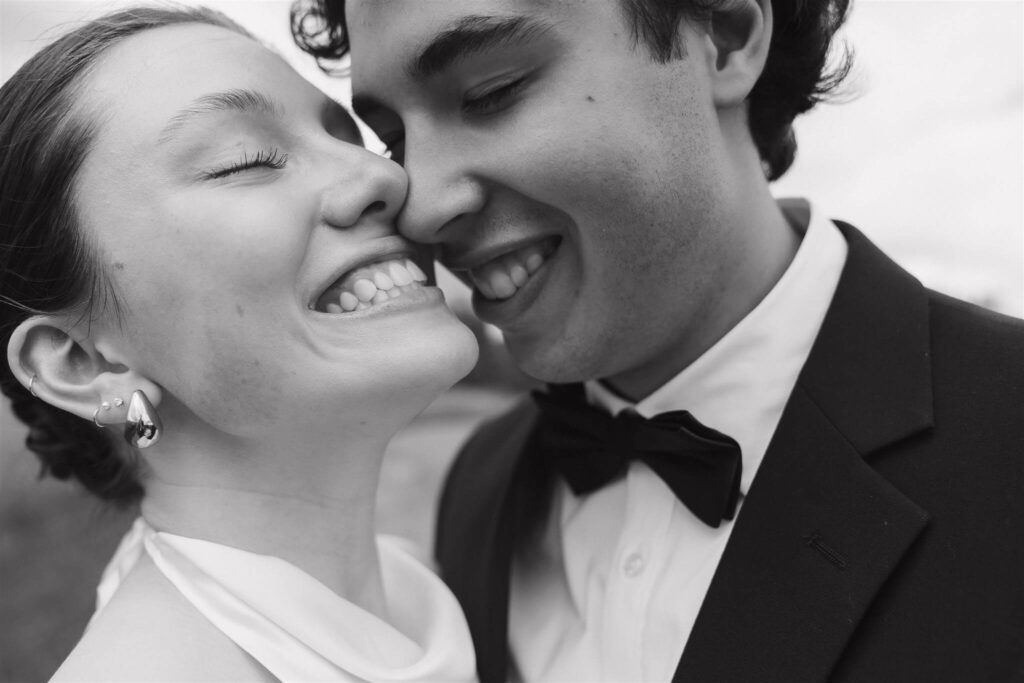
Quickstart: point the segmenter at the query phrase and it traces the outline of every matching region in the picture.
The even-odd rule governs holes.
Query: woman
[[[100,606],[82,640],[54,677],[58,680],[456,680],[473,677],[472,647],[457,604],[441,583],[390,539],[373,535],[374,492],[384,448],[392,435],[473,366],[476,342],[415,263],[413,247],[394,233],[393,218],[405,199],[406,179],[397,164],[364,150],[351,117],[223,15],[199,9],[141,9],[108,15],[66,35],[34,57],[0,89],[0,326],[10,361],[2,382],[17,415],[30,426],[29,445],[54,475],[77,478],[100,497],[126,504],[140,502],[141,516],[120,546],[99,587]]]

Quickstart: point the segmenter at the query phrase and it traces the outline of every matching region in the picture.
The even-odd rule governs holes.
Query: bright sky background
[[[853,223],[931,286],[1019,316],[1024,314],[1024,0],[857,0],[844,36],[857,52],[857,66],[850,84],[854,99],[843,104],[824,106],[797,121],[800,150],[795,167],[775,187],[777,196],[808,196],[830,215]],[[33,52],[60,33],[60,27],[133,2],[82,0],[0,0],[0,75],[4,80]],[[222,10],[277,48],[301,73],[344,103],[348,100],[348,82],[325,77],[290,41],[287,0],[232,0],[200,3]]]

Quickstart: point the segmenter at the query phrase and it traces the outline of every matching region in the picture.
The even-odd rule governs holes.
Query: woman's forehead
[[[151,138],[189,108],[201,108],[203,100],[215,99],[216,94],[234,91],[258,93],[252,101],[254,106],[275,100],[293,102],[309,98],[312,87],[277,55],[251,38],[222,27],[197,23],[177,25],[148,30],[129,37],[111,47],[88,76],[86,87],[81,90],[84,107],[114,122],[120,136],[137,132]]]

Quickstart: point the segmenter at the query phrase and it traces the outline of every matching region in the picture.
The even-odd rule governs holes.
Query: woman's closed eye
[[[221,178],[253,169],[264,168],[278,170],[284,168],[287,162],[288,156],[275,149],[269,151],[261,150],[254,155],[250,157],[248,153],[243,153],[242,158],[225,166],[203,173],[202,178],[207,179],[214,179]]]

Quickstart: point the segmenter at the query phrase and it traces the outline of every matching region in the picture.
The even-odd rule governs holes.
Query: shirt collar
[[[804,236],[791,264],[763,300],[746,316],[694,362],[647,397],[634,404],[617,395],[597,380],[584,383],[588,402],[616,414],[629,407],[646,417],[673,410],[687,410],[703,423],[734,438],[741,445],[743,461],[741,492],[745,494],[753,479],[829,307],[846,258],[847,244],[836,226],[805,201],[782,200],[780,204],[795,230]]]

